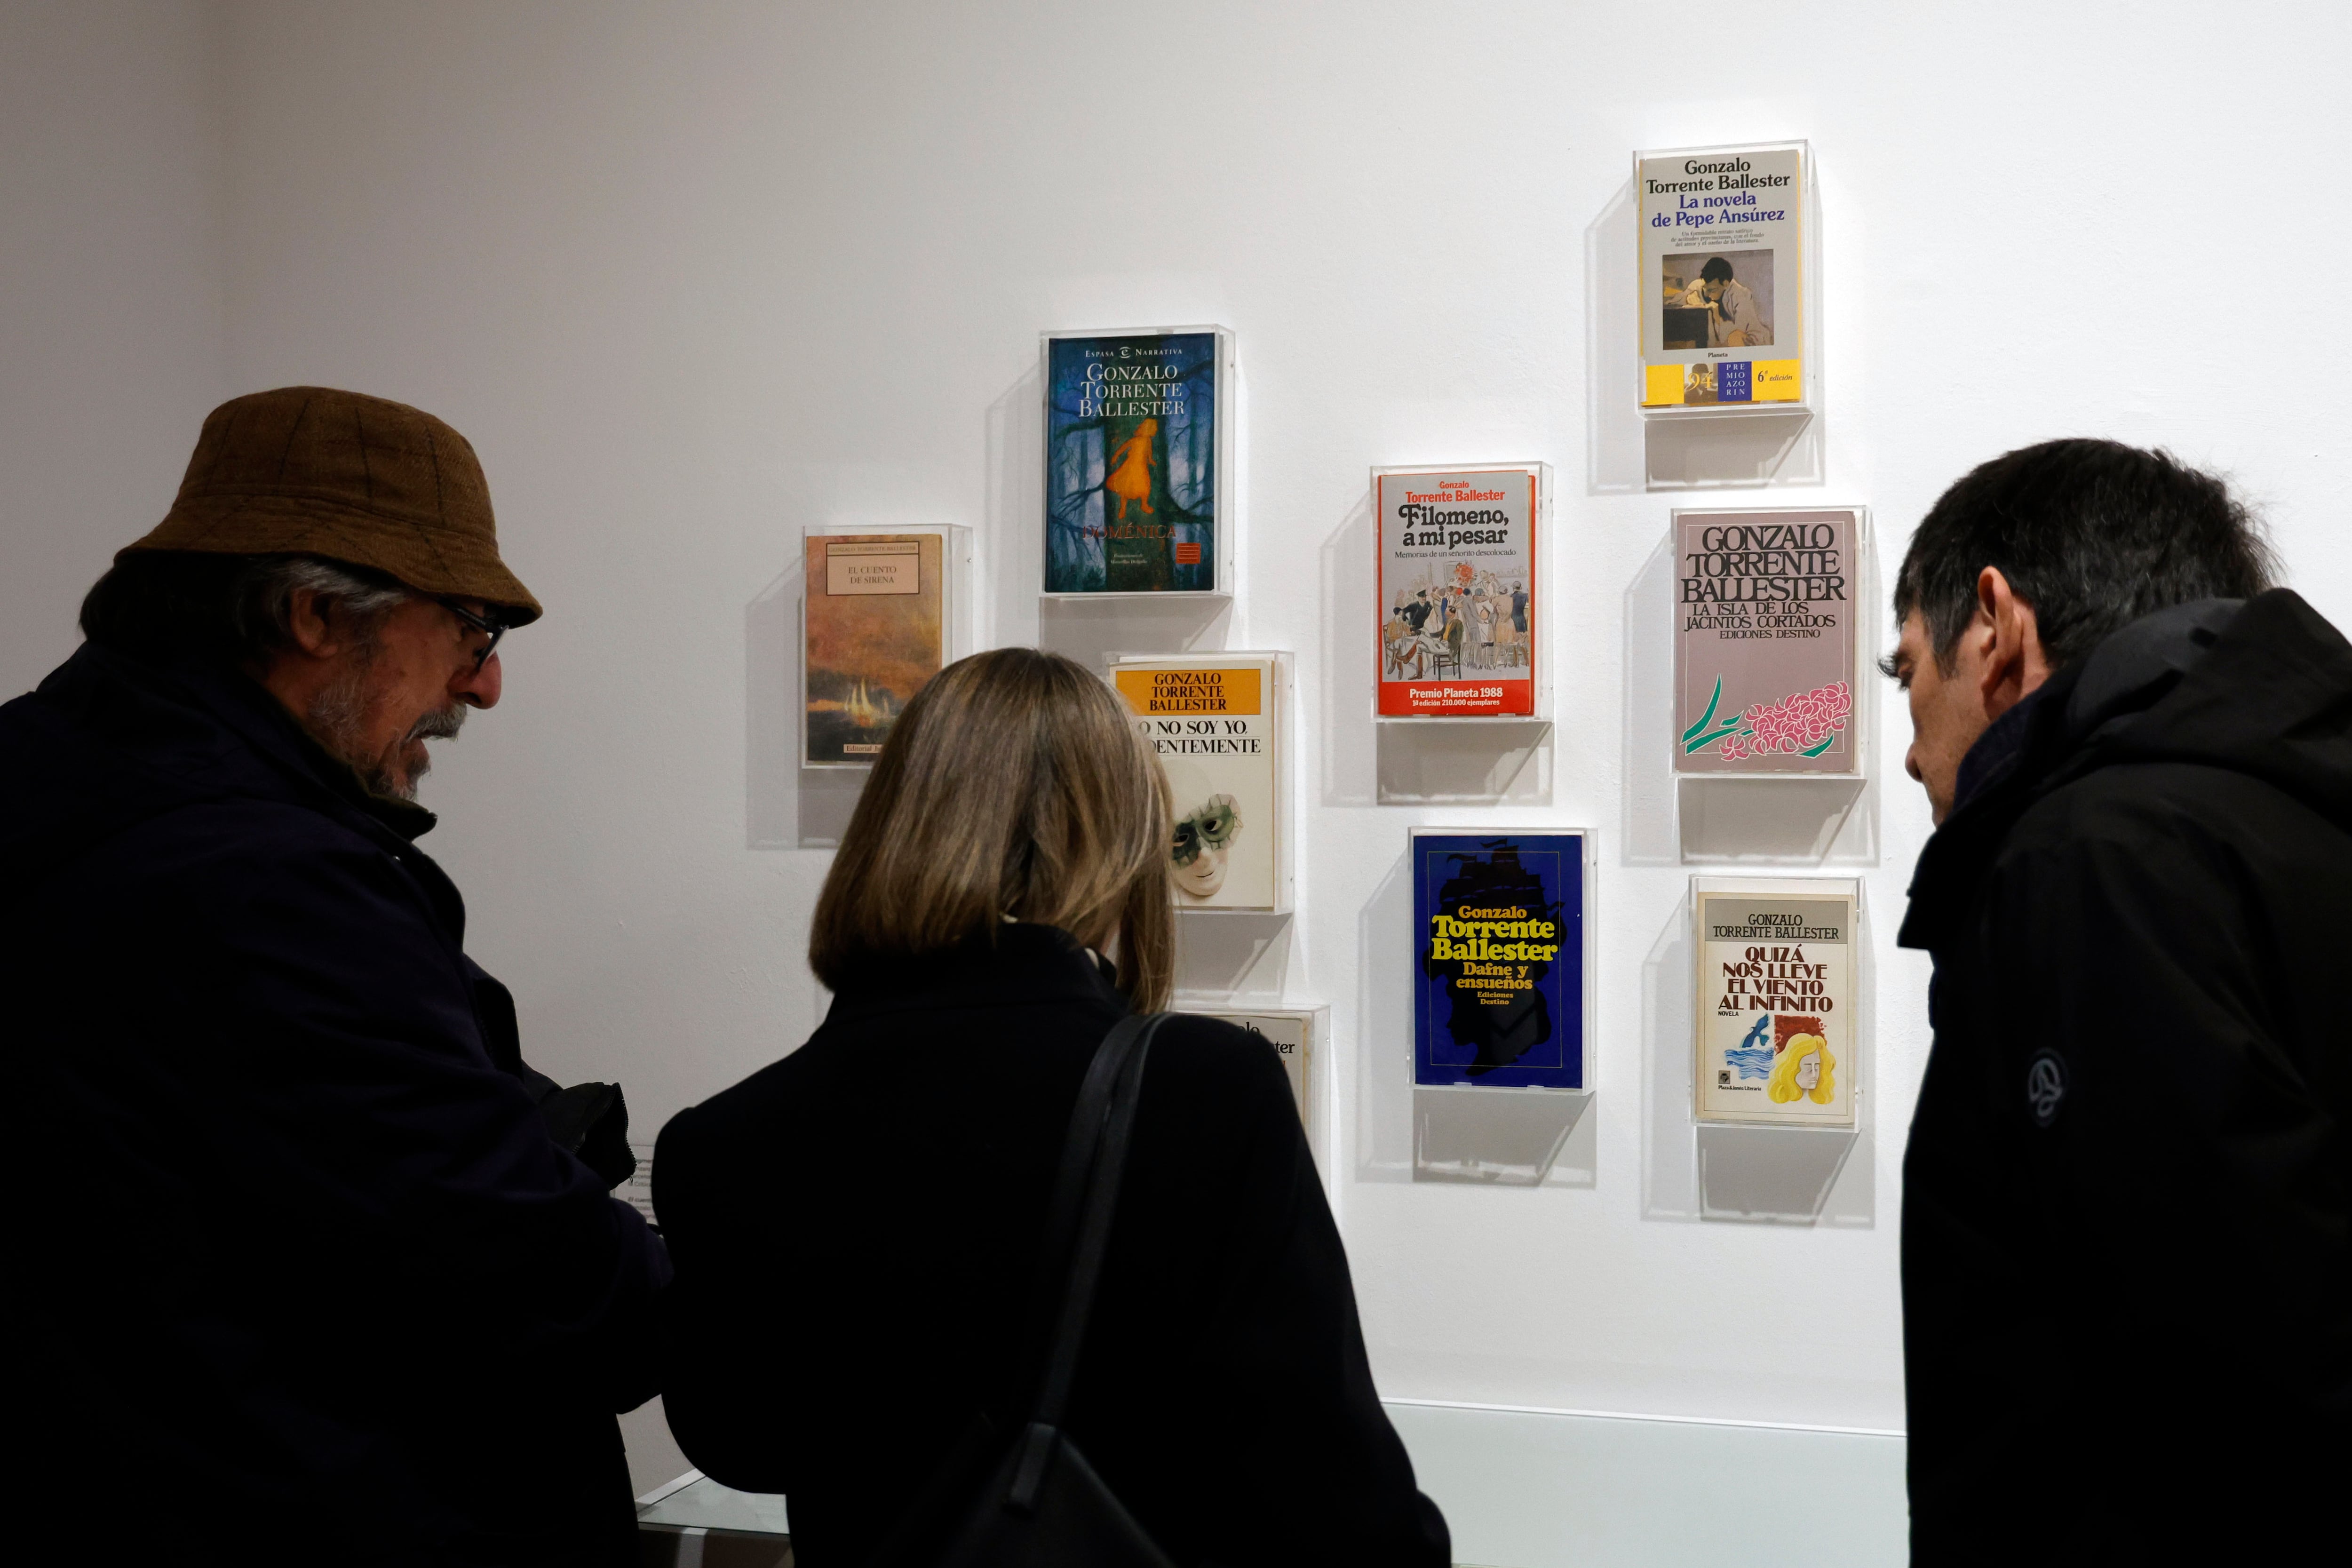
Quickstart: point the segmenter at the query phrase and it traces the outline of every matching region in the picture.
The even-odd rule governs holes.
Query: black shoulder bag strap
[[[911,1532],[930,1535],[912,1518],[876,1556],[876,1563],[928,1562],[948,1568],[1044,1568],[1047,1565],[1085,1564],[1088,1568],[1173,1568],[1170,1560],[1105,1484],[1062,1430],[1115,1214],[1150,1037],[1167,1015],[1127,1017],[1113,1026],[1095,1053],[1068,1124],[1046,1230],[1046,1268],[1066,1255],[1058,1302],[1041,1290],[1041,1301],[1054,1307],[1051,1339],[1046,1341],[1029,1420],[975,1494],[955,1502],[937,1496],[925,1500],[950,1515],[940,1554],[909,1552]]]

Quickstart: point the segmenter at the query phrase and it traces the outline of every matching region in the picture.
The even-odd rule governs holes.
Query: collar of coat
[[[417,804],[372,793],[352,768],[320,746],[261,683],[233,668],[197,664],[158,664],[87,643],[41,683],[38,694],[107,748],[119,766],[147,773],[152,789],[138,791],[156,808],[178,800],[281,793],[363,823],[403,844],[412,844],[436,825],[436,816]]]
[[[438,824],[436,815],[414,802],[375,793],[365,784],[355,769],[320,745],[266,687],[239,672],[202,670],[192,672],[192,684],[209,700],[216,714],[267,759],[305,784],[316,784],[407,842],[414,843]]]
[[[1099,1003],[1125,1015],[1129,1005],[1107,973],[1110,966],[1065,931],[1034,923],[1003,923],[946,951],[910,958],[869,957],[854,966],[832,1002],[826,1023],[901,1011],[998,1005],[1050,1001]]]
[[[2342,821],[2352,800],[2352,646],[2296,594],[2277,588],[2246,601],[2206,600],[2171,606],[2129,624],[2053,676],[2032,698],[1987,731],[1962,763],[1963,789],[1953,811],[1922,850],[1909,890],[1909,907],[1897,939],[1903,947],[1938,948],[1964,918],[2011,828],[2040,799],[2098,769],[2123,763],[2189,763],[2249,773]]]

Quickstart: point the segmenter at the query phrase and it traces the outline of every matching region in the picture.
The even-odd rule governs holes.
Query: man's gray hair
[[[253,556],[128,551],[91,589],[81,608],[81,626],[90,641],[128,653],[165,661],[191,658],[249,668],[264,663],[294,642],[290,620],[296,594],[306,589],[324,597],[326,613],[348,618],[362,646],[372,646],[385,616],[415,592],[381,573],[313,556],[290,554]]]
[[[409,589],[371,574],[364,577],[347,566],[315,557],[288,556],[257,559],[255,570],[240,578],[234,612],[239,631],[248,648],[257,651],[283,647],[293,641],[291,620],[296,593],[308,590],[329,601],[355,623],[363,643],[372,643],[386,614],[413,595]]]

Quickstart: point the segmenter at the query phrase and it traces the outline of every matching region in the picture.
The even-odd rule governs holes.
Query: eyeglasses
[[[461,604],[449,598],[436,597],[434,601],[449,611],[467,626],[484,634],[488,640],[475,654],[475,669],[478,673],[508,628],[503,624],[470,611]]]

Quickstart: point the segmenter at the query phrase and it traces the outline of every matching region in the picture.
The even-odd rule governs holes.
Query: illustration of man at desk
[[[1731,261],[1718,255],[1706,260],[1698,279],[1685,289],[1679,302],[1681,310],[1705,311],[1708,348],[1766,346],[1773,342],[1772,327],[1759,306],[1753,290],[1736,279]]]

